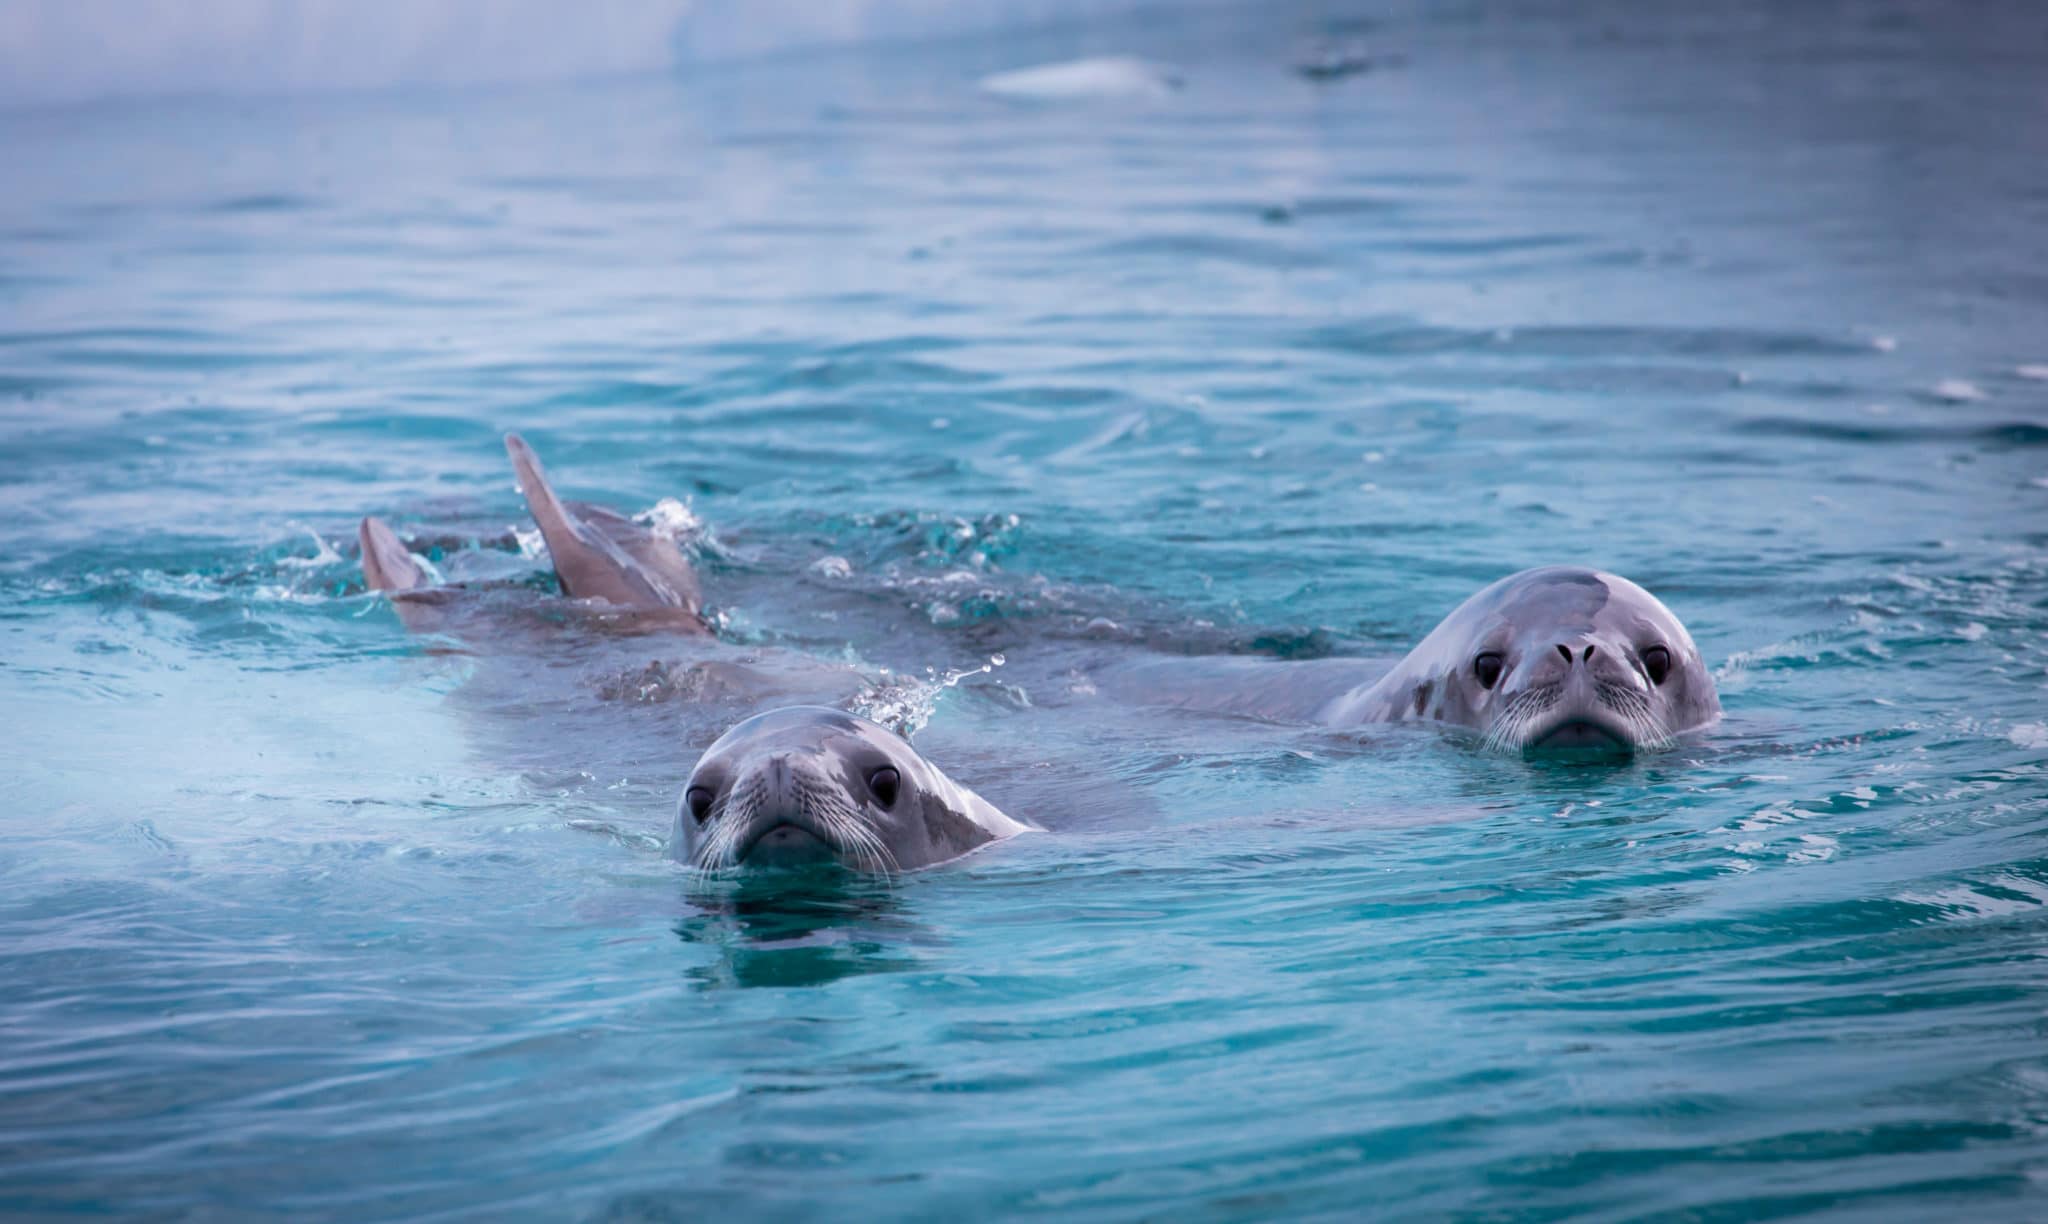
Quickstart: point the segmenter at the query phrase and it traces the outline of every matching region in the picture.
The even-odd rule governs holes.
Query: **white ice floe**
[[[1967,380],[1957,379],[1944,379],[1930,387],[1930,392],[1934,397],[1947,402],[1956,403],[1977,402],[1988,398],[1983,390]]]
[[[2026,749],[2048,748],[2048,724],[2036,723],[2018,723],[2008,731],[2007,738],[2016,746]]]
[[[1179,76],[1167,67],[1127,55],[1088,58],[1037,65],[988,75],[979,82],[980,90],[991,95],[1020,101],[1074,101],[1165,97],[1180,86]]]

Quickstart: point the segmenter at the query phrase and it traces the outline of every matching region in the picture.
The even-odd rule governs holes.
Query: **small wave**
[[[319,206],[318,202],[310,197],[276,193],[235,196],[211,202],[202,206],[202,211],[229,214],[284,213],[309,211]]]
[[[1767,359],[1793,357],[1869,357],[1874,352],[1868,344],[1825,334],[1737,328],[1675,328],[1615,326],[1563,326],[1464,328],[1425,324],[1401,315],[1312,328],[1296,334],[1293,341],[1300,347],[1331,350],[1371,357],[1460,352],[1483,352],[1543,358],[1641,356]]]
[[[1085,252],[1088,257],[1110,260],[1159,259],[1174,261],[1207,261],[1278,270],[1303,270],[1328,266],[1330,257],[1317,249],[1283,242],[1195,233],[1175,233],[1135,237],[1097,245]]]
[[[0,348],[66,343],[117,344],[209,345],[222,342],[227,337],[217,332],[186,328],[152,327],[89,327],[49,330],[25,330],[0,332]]]
[[[1769,415],[1741,421],[1731,426],[1733,432],[1747,435],[1803,438],[1824,441],[1870,443],[1906,443],[1932,441],[1977,442],[2003,447],[2032,447],[2048,445],[2048,427],[2029,422],[2013,421],[1982,425],[1883,425],[1870,422],[1813,420]]]
[[[1343,218],[1363,216],[1386,217],[1411,211],[1410,202],[1392,196],[1325,194],[1276,199],[1235,199],[1192,203],[1173,210],[1198,216],[1249,217],[1271,225],[1281,225],[1327,218]]]

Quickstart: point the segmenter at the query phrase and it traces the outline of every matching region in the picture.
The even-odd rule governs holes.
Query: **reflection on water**
[[[686,977],[699,988],[822,986],[852,975],[908,971],[920,963],[910,950],[937,937],[908,918],[901,895],[887,883],[834,868],[820,870],[761,872],[730,879],[699,881],[690,894],[696,911],[676,925],[676,934],[683,942],[715,949],[717,961],[691,967]]]

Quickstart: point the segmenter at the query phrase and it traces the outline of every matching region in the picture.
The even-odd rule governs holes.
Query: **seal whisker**
[[[1670,739],[1648,698],[1641,692],[1623,685],[1603,681],[1597,687],[1597,694],[1602,703],[1622,717],[1640,748],[1654,749],[1666,746]]]
[[[858,821],[858,814],[842,791],[807,777],[800,785],[800,796],[804,811],[837,852],[844,854],[856,868],[871,869],[873,834]]]
[[[843,796],[833,795],[827,811],[857,865],[878,874],[893,876],[895,872],[895,860],[885,843],[859,819],[858,812]]]
[[[1491,751],[1506,751],[1524,746],[1528,726],[1556,703],[1559,686],[1553,684],[1526,690],[1511,697],[1491,721],[1484,745]]]
[[[851,823],[868,849],[872,869],[883,875],[893,877],[898,870],[895,856],[886,843],[871,829],[854,819]]]
[[[755,810],[758,806],[762,788],[757,777],[733,789],[726,797],[715,802],[709,813],[710,834],[700,851],[700,865],[711,870],[720,870],[736,866],[739,843],[746,830],[752,825]]]

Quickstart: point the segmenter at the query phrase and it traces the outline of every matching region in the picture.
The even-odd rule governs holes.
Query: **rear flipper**
[[[517,434],[507,434],[505,442],[522,493],[546,543],[555,570],[567,594],[579,599],[601,599],[620,608],[640,610],[673,610],[680,626],[700,632],[709,632],[700,614],[701,596],[695,572],[675,542],[604,508],[562,501],[549,484],[536,454]]]
[[[387,593],[406,628],[417,631],[430,631],[440,628],[446,589],[432,586],[433,579],[418,559],[410,552],[386,523],[375,517],[366,517],[360,525],[361,565],[367,583],[372,589]]]
[[[359,529],[362,568],[368,585],[373,589],[386,592],[401,592],[423,587],[428,583],[426,572],[387,524],[374,516],[363,519]]]

